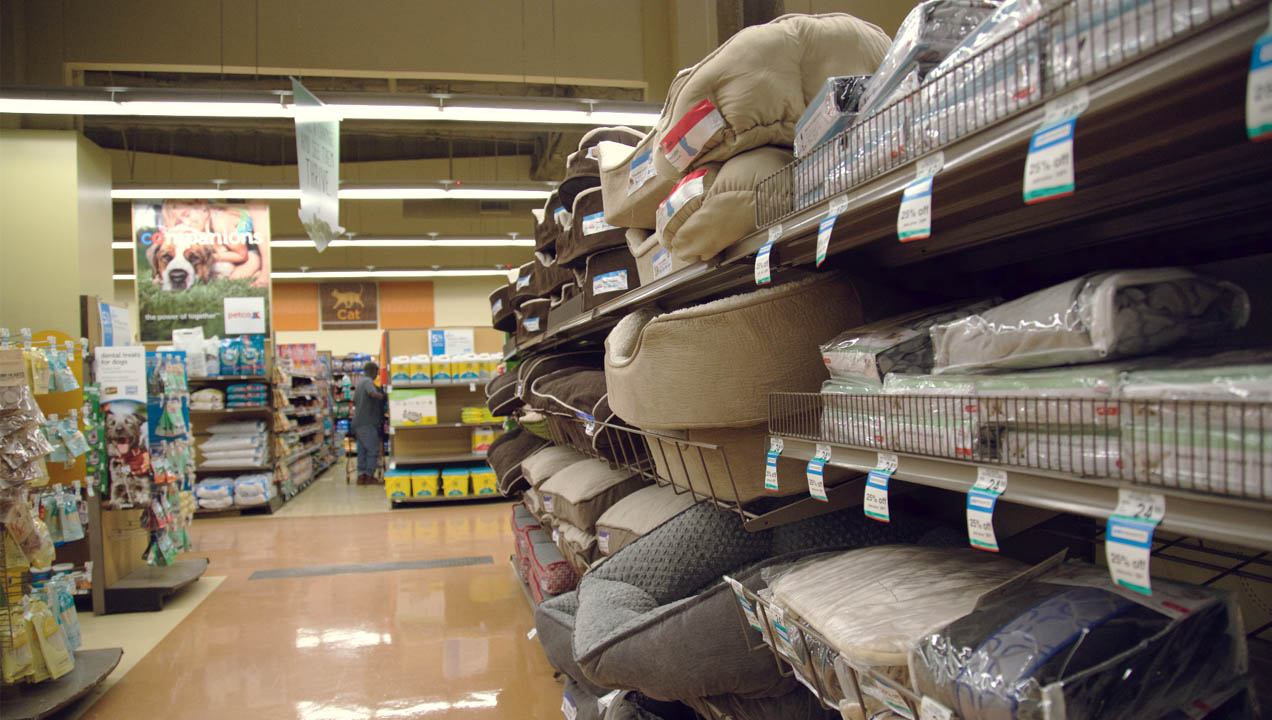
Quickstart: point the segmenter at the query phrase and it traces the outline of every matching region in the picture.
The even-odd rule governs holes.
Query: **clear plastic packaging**
[[[963,720],[1156,718],[1192,700],[1228,686],[1246,670],[1247,660],[1239,613],[1229,597],[1215,590],[1154,580],[1152,597],[1114,587],[1104,569],[1083,565],[1067,565],[1039,575],[1021,578],[981,599],[974,610],[925,633],[912,649],[909,665],[915,690],[956,711]]]
[[[796,157],[803,157],[815,147],[837,135],[851,126],[857,117],[861,100],[871,75],[835,76],[827,79],[795,126],[794,151]]]
[[[1005,463],[1086,476],[1118,476],[1123,466],[1122,439],[1119,434],[1100,432],[1093,429],[1070,428],[1043,432],[1030,432],[1009,429],[1003,432],[999,446],[1000,457]]]
[[[991,368],[1028,368],[1085,363],[1156,352],[1183,341],[1205,341],[1246,325],[1251,307],[1245,291],[1231,283],[1213,280],[1184,269],[1166,268],[1096,273],[1057,285],[953,322],[931,327],[935,355],[934,373],[985,371]]]
[[[893,317],[847,330],[821,346],[822,357],[832,378],[862,380],[880,387],[889,373],[929,374],[932,370],[933,352],[929,330],[932,325],[953,321],[993,307],[999,301],[993,299],[969,303],[951,303]]]

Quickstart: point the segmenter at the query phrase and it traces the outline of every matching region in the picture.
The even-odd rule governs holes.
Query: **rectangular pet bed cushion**
[[[657,146],[655,135],[653,131],[634,147],[613,143],[603,142],[598,147],[603,202],[606,221],[615,227],[635,228],[653,230],[656,226],[656,212],[659,204],[683,174],[672,167]]]
[[[603,354],[597,351],[573,351],[561,353],[537,355],[518,366],[517,373],[518,380],[516,392],[525,402],[533,403],[535,399],[532,392],[535,382],[541,377],[568,368],[603,368]]]
[[[626,234],[629,251],[635,259],[640,284],[646,285],[694,263],[674,257],[668,249],[662,246],[658,234],[645,229],[629,228]]]
[[[612,225],[606,221],[601,190],[597,187],[582,191],[574,200],[573,211],[574,220],[571,230],[560,239],[557,246],[557,264],[570,267],[583,267],[587,256],[602,250],[626,245],[625,228]]]
[[[840,274],[824,274],[659,315],[649,311],[638,311],[623,318],[606,339],[605,370],[611,408],[624,420],[643,429],[745,427],[767,421],[769,391],[816,391],[825,376],[817,344],[844,327],[860,324],[871,307],[873,291]]]
[[[523,342],[539,335],[546,329],[548,315],[551,305],[551,300],[546,298],[540,299],[539,298],[528,300],[521,304],[517,311],[518,322],[516,334],[519,343]]]
[[[519,266],[517,278],[511,283],[511,297],[514,308],[519,308],[524,302],[538,297],[535,286],[535,271],[543,266],[536,260],[532,260]]]
[[[554,445],[548,445],[530,455],[522,461],[522,471],[526,478],[534,488],[538,489],[550,478],[562,470],[574,464],[588,460],[587,456],[571,448]]]
[[[500,417],[508,415],[525,403],[517,394],[517,374],[515,370],[510,370],[491,379],[485,386],[486,404],[493,416]]]
[[[627,246],[623,245],[594,253],[587,256],[579,283],[583,287],[585,309],[589,310],[639,287],[641,283],[635,258],[631,254]]]
[[[540,486],[539,490],[545,498],[545,508],[548,504],[547,497],[552,496],[550,512],[556,517],[581,529],[592,531],[598,518],[616,502],[644,486],[645,481],[630,470],[610,467],[601,461],[589,459],[571,465],[559,471]]]
[[[818,15],[787,14],[765,24],[743,28],[694,66],[680,85],[671,87],[658,129],[659,149],[675,169],[684,173],[710,162],[721,162],[748,150],[767,145],[792,146],[796,123],[826,78],[835,75],[873,73],[887,51],[890,38],[878,27],[842,12]]]
[[[562,555],[550,535],[543,530],[529,530],[529,537],[531,553],[531,573],[537,585],[545,595],[557,595],[574,589],[578,581],[578,575]]]
[[[597,544],[597,537],[594,533],[583,530],[567,522],[561,521],[555,527],[555,539],[559,549],[576,573],[582,576],[600,556]]]
[[[603,555],[612,555],[695,504],[692,494],[678,490],[670,485],[650,485],[639,490],[618,501],[601,515],[596,522],[598,549]]]
[[[1249,318],[1249,300],[1244,290],[1231,283],[1214,280],[1179,267],[1094,273],[1057,285],[959,320],[931,327],[935,356],[934,369],[936,373],[979,371],[995,368],[1029,368],[1092,362],[1151,353],[1182,342],[1210,340],[1244,326]]]
[[[498,478],[497,486],[502,494],[510,495],[525,487],[529,487],[529,483],[524,480],[521,465],[523,460],[538,449],[548,444],[549,442],[519,427],[498,437],[492,442],[487,454],[488,463],[496,473]]]
[[[603,141],[628,145],[635,145],[643,139],[644,134],[627,127],[619,126],[596,128],[587,132],[580,140],[576,151],[567,155],[565,176],[558,187],[558,194],[563,203],[573,206],[579,194],[591,188],[597,188],[601,185],[599,165],[599,146]]]

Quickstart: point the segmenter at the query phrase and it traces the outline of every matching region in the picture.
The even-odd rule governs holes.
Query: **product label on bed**
[[[1272,31],[1257,39],[1252,53],[1247,85],[1246,114],[1247,131],[1249,139],[1256,142],[1272,138]]]
[[[576,720],[578,711],[574,701],[568,693],[564,693],[561,708],[562,713],[565,720]]]
[[[629,164],[629,174],[627,192],[629,196],[634,193],[648,181],[656,175],[654,164],[652,160],[652,150],[647,150],[635,157]]]
[[[765,490],[776,491],[779,489],[777,467],[778,460],[784,448],[784,440],[781,438],[771,438],[770,448],[766,456],[765,485]]]
[[[764,605],[772,622],[774,644],[778,652],[796,661],[800,662],[793,640],[793,626],[787,623],[783,609],[776,605]]]
[[[701,168],[689,174],[679,182],[659,205],[656,220],[656,230],[661,234],[669,221],[689,200],[702,195],[705,191],[705,182],[706,168]]]
[[[595,431],[595,419],[592,415],[577,410],[574,414],[578,418],[583,421],[585,434],[590,437],[594,435]]]
[[[541,498],[544,509],[546,512],[551,513],[554,511],[554,500],[552,495],[543,494]]]
[[[552,532],[552,541],[555,543],[559,543],[559,530],[554,528]]]
[[[582,227],[584,236],[591,235],[610,230],[618,229],[616,227],[606,223],[603,211],[584,216]]]
[[[756,285],[762,285],[769,284],[771,280],[770,260],[773,246],[773,242],[769,241],[757,252],[754,272]]]
[[[1153,533],[1165,514],[1165,500],[1164,495],[1119,489],[1119,504],[1106,522],[1106,559],[1112,579],[1118,585],[1146,595],[1152,595],[1150,576],[1150,557]]]
[[[526,275],[528,276],[519,277],[516,282],[515,289],[519,290],[528,287],[532,279],[532,275]]]
[[[880,681],[862,678],[859,683],[863,693],[876,699],[885,704],[895,714],[908,720],[914,720],[915,716],[900,693],[896,690]]]
[[[553,212],[553,216],[557,224],[563,227],[568,227],[571,222],[571,213],[563,206],[558,206]]]
[[[610,553],[609,549],[610,533],[607,531],[600,531],[598,534],[598,547],[601,553],[607,555]]]
[[[993,527],[993,513],[998,497],[1005,492],[1007,485],[1006,470],[978,467],[978,478],[967,497],[967,519],[969,542],[972,547],[993,552],[999,551]]]
[[[617,270],[595,276],[592,281],[593,296],[610,293],[627,291],[628,287],[627,270]]]
[[[869,472],[863,500],[863,511],[866,516],[885,523],[890,522],[888,502],[888,487],[891,471],[876,469]]]
[[[540,328],[540,318],[525,318],[523,321],[523,326],[527,332],[538,332]],[[519,390],[517,394],[521,394]]]
[[[704,99],[688,111],[660,140],[660,146],[669,163],[679,171],[685,172],[703,148],[724,126],[723,117],[710,100]]]
[[[669,252],[665,249],[659,249],[653,255],[652,261],[653,273],[654,278],[657,279],[672,273],[672,260]]]
[[[748,623],[756,630],[761,630],[762,626],[760,624],[753,605],[743,592],[743,587],[740,582],[726,575],[725,579],[731,587]]]
[[[931,200],[934,178],[928,177],[913,182],[904,189],[897,221],[897,229],[898,237],[901,242],[908,242],[928,238],[931,234]]]
[[[492,305],[492,315],[496,315],[502,310],[503,306],[502,299],[500,299],[495,301]]]
[[[919,714],[919,720],[952,720],[953,716],[952,711],[926,695],[921,700]]]
[[[817,500],[824,502],[828,501],[825,490],[824,479],[824,467],[831,458],[833,449],[828,445],[818,443],[816,447],[816,454],[808,464],[806,472],[810,496]]]

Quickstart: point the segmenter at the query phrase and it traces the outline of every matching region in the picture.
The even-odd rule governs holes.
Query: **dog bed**
[[[492,325],[495,329],[505,332],[515,332],[516,322],[512,300],[512,287],[506,284],[500,286],[488,296],[491,307]]]
[[[519,266],[517,278],[512,283],[511,298],[514,309],[517,309],[527,301],[539,297],[536,293],[534,273],[539,264],[536,260],[532,260]]]
[[[1161,350],[1185,340],[1196,341],[1211,339],[1243,327],[1249,319],[1250,303],[1245,291],[1231,283],[1214,280],[1178,267],[1093,273],[1040,291],[953,322],[932,327],[936,373],[982,371],[992,368],[1027,368],[1084,363],[1145,354]]]
[[[517,374],[515,369],[496,376],[485,385],[486,403],[493,416],[500,417],[507,416],[524,404],[516,392],[517,386]]]
[[[537,208],[531,211],[535,218],[535,254],[542,264],[547,265],[555,263],[556,243],[560,236],[561,230],[562,214],[569,214],[560,201],[558,192],[554,190],[547,199],[543,208]]]
[[[550,445],[537,451],[522,461],[522,473],[533,488],[539,488],[552,476],[569,466],[588,459],[586,456],[570,448]]]
[[[539,378],[563,369],[572,368],[594,369],[603,366],[603,354],[598,351],[573,351],[543,355],[538,355],[523,363],[517,369],[518,381],[516,391],[524,402],[533,404],[536,400],[533,394],[534,385]]]
[[[536,380],[532,390],[535,404],[549,410],[548,421],[571,446],[591,455],[631,466],[647,455],[644,441],[638,436],[617,428],[626,425],[610,410],[604,370],[569,368],[542,376]]]
[[[619,126],[596,128],[586,133],[580,140],[577,150],[567,157],[565,176],[558,188],[559,197],[567,206],[571,206],[580,193],[591,188],[600,187],[600,178],[598,146],[601,142],[609,142],[634,145],[643,140],[644,134],[627,127]]]
[[[591,188],[580,193],[575,200],[573,207],[574,222],[569,232],[563,234],[557,245],[557,264],[579,268],[585,267],[587,256],[605,249],[626,245],[625,229],[611,225],[605,219],[602,195],[599,188]]]
[[[677,490],[669,485],[650,485],[634,492],[615,503],[597,519],[596,525],[598,549],[601,554],[612,555],[695,504],[692,494]]]
[[[538,491],[532,487],[525,490],[523,494],[523,502],[526,507],[539,522],[541,526],[550,529],[551,525],[547,520],[548,518],[544,510],[542,499]]]
[[[667,700],[698,698],[726,694],[760,697],[782,696],[794,688],[794,681],[780,676],[769,653],[752,653],[747,649],[760,641],[758,632],[741,630],[732,590],[719,579],[727,573],[755,591],[761,586],[761,567],[793,560],[813,551],[914,540],[921,534],[921,523],[898,517],[889,525],[873,522],[859,513],[833,513],[758,532],[746,532],[738,515],[698,503],[595,566],[581,581],[574,637],[574,657],[589,680],[600,686],[639,690],[650,697]]]
[[[579,528],[568,522],[561,521],[555,526],[556,534],[555,539],[559,549],[576,573],[582,576],[600,556],[597,545],[597,538],[595,534]]]
[[[714,717],[711,708],[734,720],[766,720],[779,718],[783,720],[841,720],[841,714],[825,708],[817,697],[801,686],[796,686],[783,696],[768,698],[746,698],[735,695],[727,695],[695,700],[688,703],[706,717]],[[885,717],[878,720],[893,720]]]
[[[684,174],[672,167],[657,146],[656,133],[652,132],[633,148],[616,143],[601,143],[598,147],[601,184],[607,221],[616,226],[631,227],[653,230],[656,226],[657,207]]]
[[[581,529],[594,530],[597,519],[616,502],[644,486],[645,481],[627,469],[610,467],[605,463],[592,459],[588,459],[573,464],[555,473],[538,488],[544,499],[545,508],[556,517]]]
[[[543,528],[531,512],[522,503],[515,503],[511,518],[511,526],[513,531],[518,564],[517,569],[523,583],[529,583],[530,577],[530,569],[529,530]]]
[[[491,444],[487,454],[487,462],[497,474],[499,491],[505,495],[511,495],[519,490],[529,487],[529,483],[523,477],[521,465],[523,460],[548,442],[520,428],[517,428],[498,437]]]
[[[517,309],[518,324],[516,334],[518,344],[523,343],[533,337],[537,337],[546,329],[548,313],[551,306],[551,300],[546,298],[537,298],[524,301]]]
[[[826,274],[787,284],[746,293],[660,315],[645,310],[625,316],[607,337],[605,365],[610,405],[623,420],[643,429],[746,427],[767,421],[769,391],[815,392],[826,375],[817,346],[842,328],[861,324],[872,301],[853,280],[836,274]],[[703,372],[711,372],[709,383]]]
[[[792,146],[796,124],[828,76],[872,74],[889,49],[891,39],[879,28],[845,13],[815,15],[787,14],[765,24],[743,28],[693,67],[680,85],[671,87],[658,130],[659,149],[673,166],[683,173],[711,162],[722,162],[746,150],[766,145]]]
[[[574,273],[569,269],[557,264],[544,265],[541,261],[535,260],[531,285],[531,289],[535,297],[552,299],[564,286],[576,283]]]
[[[533,529],[528,532],[531,554],[530,558],[531,574],[534,580],[533,585],[538,587],[543,595],[558,595],[574,589],[578,581],[578,576],[562,555],[548,532],[542,529]]]
[[[645,285],[694,263],[678,259],[660,243],[659,235],[648,230],[637,228],[630,228],[625,232],[629,251],[636,261],[637,273],[641,285]]]
[[[657,226],[661,244],[670,250],[673,257],[689,262],[709,259],[755,230],[755,188],[760,181],[776,173],[793,160],[793,155],[785,148],[765,146],[735,155],[721,164],[706,164],[691,172],[678,183],[658,207]]]
[[[607,301],[611,300],[639,287],[641,283],[635,259],[625,245],[600,251],[587,256],[578,283],[583,289],[585,310],[590,310]]]
[[[573,656],[573,635],[578,607],[578,591],[571,591],[560,595],[537,606],[534,610],[534,615],[537,637],[551,666],[582,685],[595,695],[603,695],[610,691],[594,684],[584,675]]]

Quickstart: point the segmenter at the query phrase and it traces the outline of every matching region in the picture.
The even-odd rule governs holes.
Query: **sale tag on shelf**
[[[943,168],[944,160],[943,152],[938,151],[917,161],[915,179],[903,190],[896,228],[900,242],[908,242],[928,238],[931,234],[932,200],[933,178]]]
[[[890,523],[888,504],[888,487],[891,471],[876,469],[869,472],[865,489],[863,503],[863,511],[866,516],[884,523]]]
[[[840,196],[830,201],[827,216],[819,223],[816,252],[816,266],[821,267],[828,253],[829,242],[838,216],[847,210],[848,200],[846,196]]]
[[[953,716],[952,711],[926,695],[921,700],[919,714],[919,720],[952,720]]]
[[[1257,40],[1252,51],[1247,86],[1246,109],[1246,123],[1249,140],[1257,142],[1272,138],[1272,22],[1268,31]]]
[[[757,253],[755,267],[755,281],[757,285],[764,285],[771,282],[771,255],[775,242],[781,239],[783,232],[782,226],[779,224],[769,228],[767,241]]]
[[[725,576],[725,580],[729,583],[739,604],[742,609],[747,621],[754,629],[758,630],[762,629],[753,605],[746,597],[743,591],[743,587],[740,582],[730,577]]]
[[[1074,138],[1077,117],[1089,106],[1089,91],[1084,87],[1051,101],[1047,104],[1042,124],[1031,138],[1025,169],[1023,196],[1026,205],[1073,194],[1075,187],[1074,156]]]
[[[1112,579],[1116,584],[1146,595],[1151,595],[1150,560],[1153,533],[1165,514],[1165,497],[1160,494],[1119,489],[1119,503],[1106,522],[1106,559]]]
[[[777,465],[778,459],[784,448],[784,440],[781,438],[771,438],[771,445],[766,457],[765,482],[765,490],[776,491],[779,489],[778,480]]]
[[[816,447],[815,457],[809,461],[806,471],[806,475],[810,496],[819,501],[828,502],[824,484],[824,466],[830,459],[832,455],[831,446],[819,443]]]
[[[1007,478],[1005,470],[980,467],[978,471],[978,479],[968,493],[967,504],[967,519],[969,542],[972,547],[998,553],[999,549],[993,527],[993,512],[997,500],[1007,489]]]

